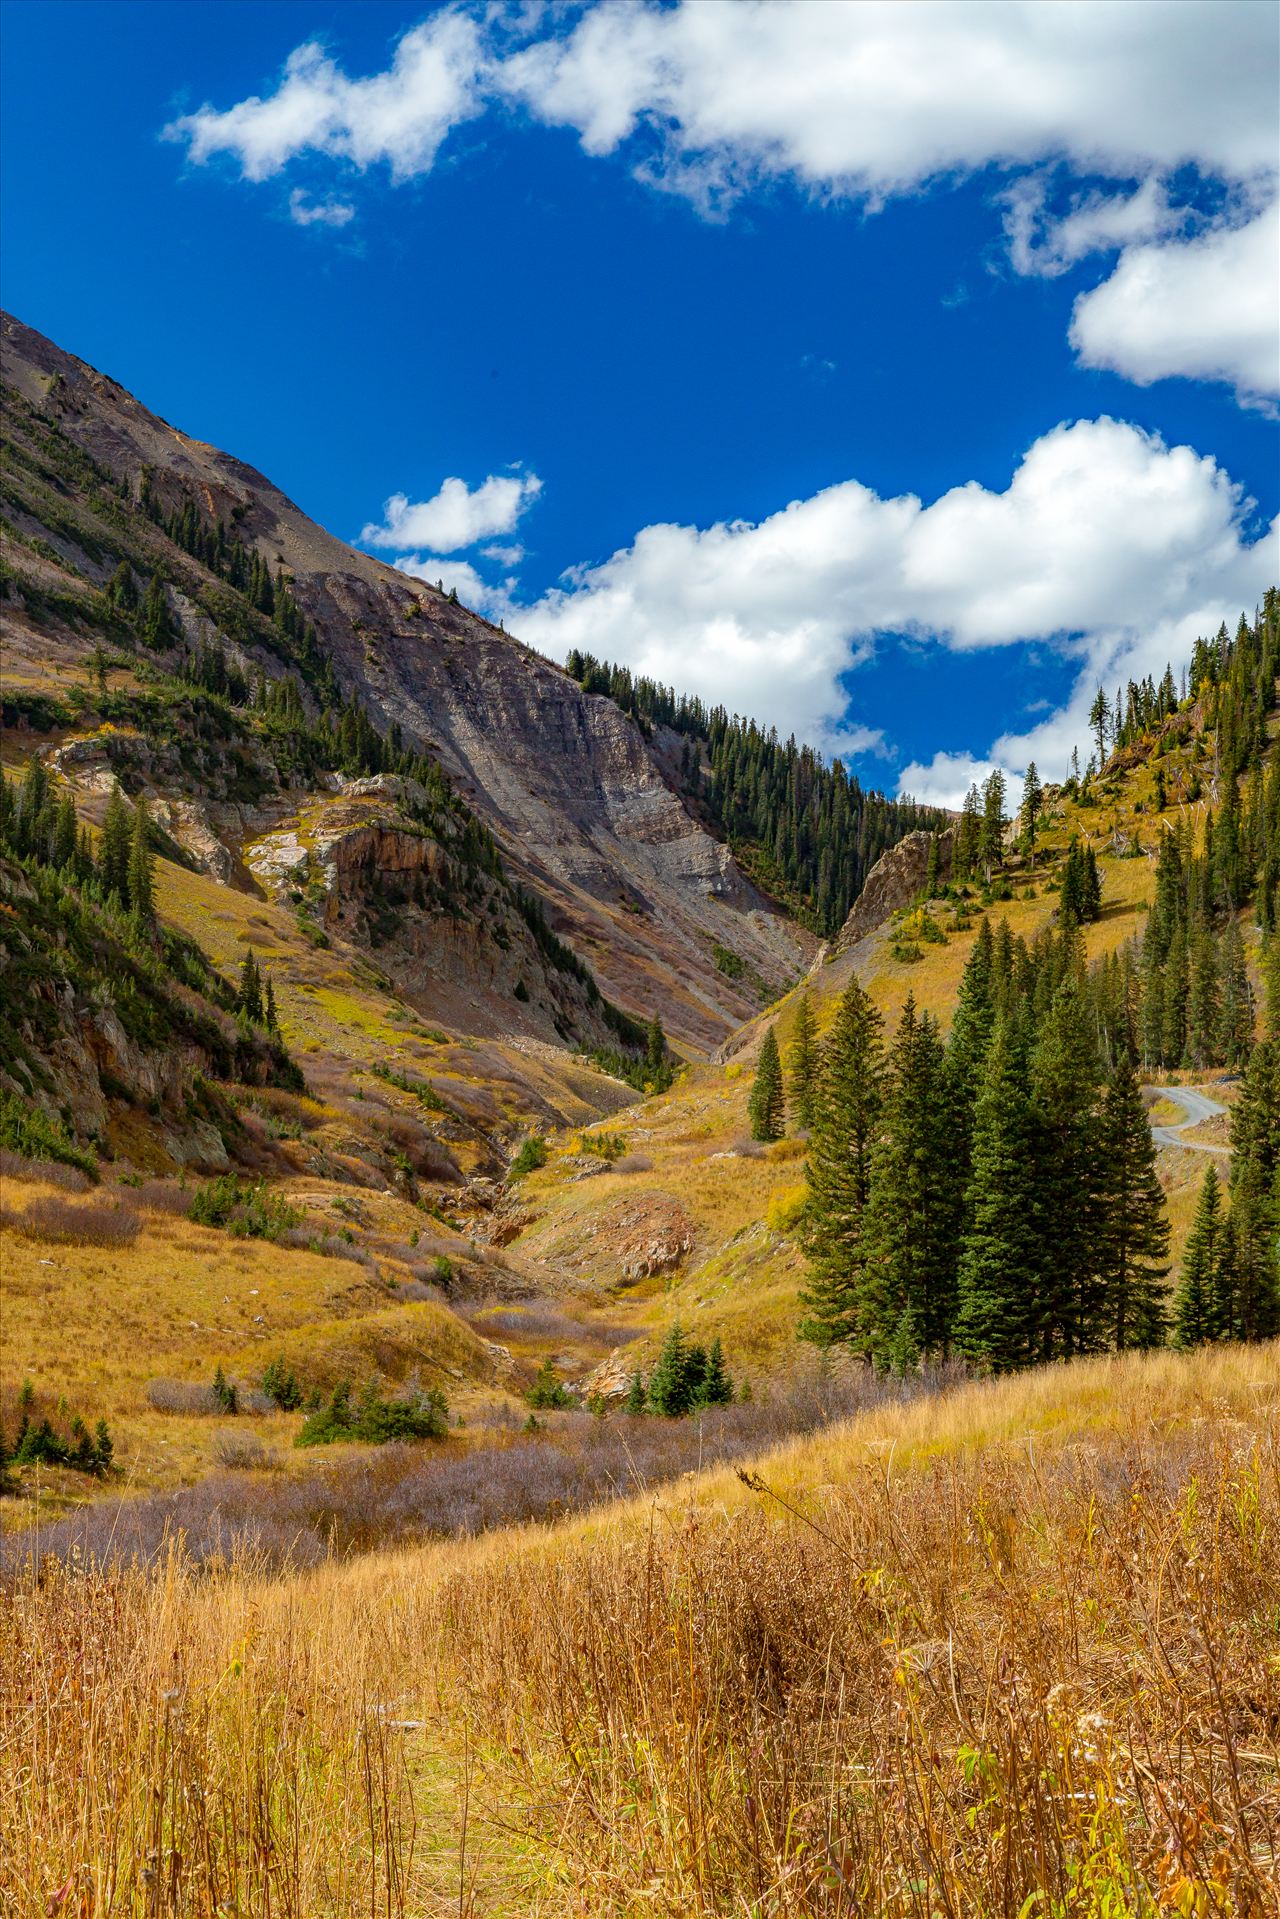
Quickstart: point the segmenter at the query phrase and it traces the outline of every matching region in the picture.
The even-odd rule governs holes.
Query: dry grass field
[[[70,1573],[17,1584],[0,1616],[0,1905],[16,1914],[350,1914],[502,1916],[709,1915],[1132,1916],[1275,1913],[1280,1836],[1280,1354],[1275,1347],[1096,1361],[959,1389],[943,1400],[874,1407],[850,1422],[756,1459],[747,1474],[713,1471],[573,1521],[266,1577],[247,1561],[198,1576],[175,1551],[159,1575]]]

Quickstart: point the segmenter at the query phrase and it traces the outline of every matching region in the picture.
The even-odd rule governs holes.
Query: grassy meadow
[[[594,1915],[1136,1915],[1274,1913],[1280,1840],[1280,1454],[1276,1347],[1090,1361],[899,1405],[883,1403],[738,1468],[705,1472],[576,1519],[269,1576],[248,1557],[197,1573],[176,1544],[160,1572],[58,1573],[18,1584],[0,1618],[0,1904],[17,1915],[183,1914]]]

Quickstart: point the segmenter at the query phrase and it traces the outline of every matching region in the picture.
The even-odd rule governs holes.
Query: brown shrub
[[[137,1236],[141,1223],[136,1214],[120,1203],[97,1200],[76,1204],[55,1196],[32,1197],[20,1213],[0,1204],[0,1223],[36,1243],[109,1247],[129,1246]]]
[[[11,1179],[40,1182],[70,1193],[78,1194],[90,1191],[95,1183],[80,1168],[56,1162],[32,1160],[9,1149],[0,1149],[0,1180]]]

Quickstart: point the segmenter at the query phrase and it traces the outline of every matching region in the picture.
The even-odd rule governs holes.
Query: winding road
[[[1152,1089],[1165,1099],[1180,1107],[1187,1117],[1173,1125],[1152,1124],[1153,1137],[1157,1145],[1192,1149],[1230,1157],[1229,1147],[1183,1137],[1186,1130],[1227,1111],[1223,1105],[1194,1090],[1179,1086],[1159,1086]]]

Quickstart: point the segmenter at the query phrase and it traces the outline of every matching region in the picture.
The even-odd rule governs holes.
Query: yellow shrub
[[[793,1231],[800,1221],[808,1198],[808,1188],[804,1183],[780,1189],[771,1196],[766,1209],[766,1222],[771,1231],[784,1234]]]

